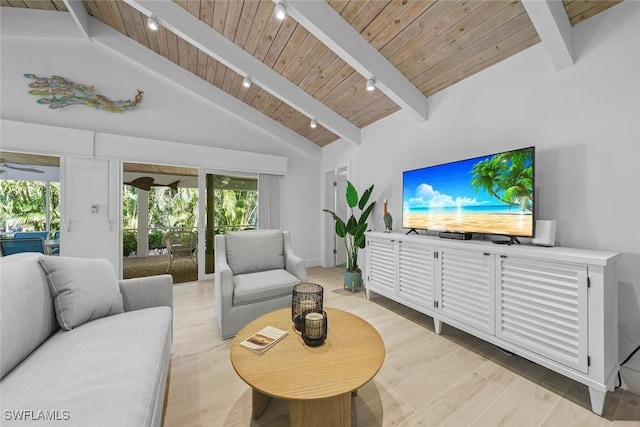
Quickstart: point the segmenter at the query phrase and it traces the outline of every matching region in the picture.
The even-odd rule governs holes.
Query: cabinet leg
[[[600,391],[592,387],[589,387],[590,398],[592,407],[592,411],[598,415],[602,415],[605,400],[606,392]]]
[[[440,335],[441,333],[442,325],[440,320],[435,318],[433,319],[434,323],[434,329],[436,334]]]

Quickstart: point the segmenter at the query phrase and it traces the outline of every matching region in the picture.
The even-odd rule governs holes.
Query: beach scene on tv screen
[[[451,231],[524,236],[532,236],[533,228],[533,148],[528,148],[405,172],[403,178],[403,227],[441,231]]]

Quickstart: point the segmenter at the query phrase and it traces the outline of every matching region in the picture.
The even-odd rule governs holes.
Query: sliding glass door
[[[174,283],[182,283],[197,280],[198,276],[196,248],[199,217],[199,208],[198,169],[181,166],[123,162],[122,214],[122,252],[123,278],[130,278],[169,273],[173,276]],[[176,244],[182,245],[176,252]]]
[[[199,247],[200,260],[199,279],[210,279],[215,271],[214,250],[214,235],[219,234],[225,234],[230,231],[245,230],[257,228],[258,216],[258,176],[254,174],[227,172],[201,171],[200,176],[200,211],[206,213],[201,216]]]

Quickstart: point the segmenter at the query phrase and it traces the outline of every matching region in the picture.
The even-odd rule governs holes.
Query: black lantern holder
[[[292,322],[294,323],[296,330],[302,332],[302,315],[304,311],[311,310],[323,310],[323,287],[317,284],[311,283],[302,283],[294,286],[292,298]]]
[[[304,343],[308,346],[314,347],[322,345],[326,341],[328,328],[328,324],[327,315],[325,311],[319,309],[305,310],[302,315],[302,336]]]

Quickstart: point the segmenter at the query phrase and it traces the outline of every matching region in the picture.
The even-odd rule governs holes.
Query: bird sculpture
[[[385,231],[390,232],[392,231],[392,218],[391,214],[387,212],[384,216],[383,218],[385,225]]]
[[[391,232],[392,230],[392,217],[390,213],[388,212],[387,207],[387,201],[385,198],[383,205],[383,219],[385,226],[385,232]]]

